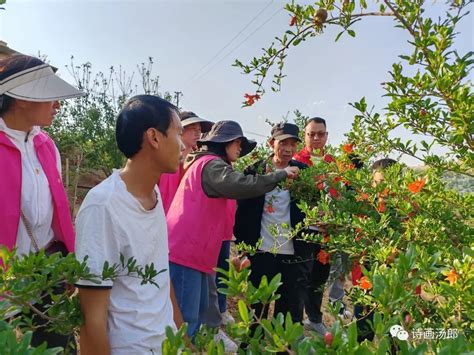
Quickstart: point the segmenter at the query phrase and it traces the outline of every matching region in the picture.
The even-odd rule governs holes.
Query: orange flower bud
[[[290,20],[289,26],[294,26],[296,23],[296,17],[294,16],[292,16]]]
[[[451,286],[455,284],[457,281],[459,277],[459,275],[455,269],[453,269],[448,272],[446,272],[442,273],[446,276],[446,280],[449,281],[449,282]]]
[[[244,257],[241,262],[240,267],[240,271],[241,271],[249,267],[250,267],[251,263],[249,259],[246,257]]]
[[[364,290],[370,290],[372,288],[372,284],[369,279],[365,276],[362,276],[359,282],[360,287]]]

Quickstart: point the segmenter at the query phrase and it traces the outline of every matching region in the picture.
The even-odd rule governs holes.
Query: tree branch
[[[314,28],[314,24],[311,24],[300,31],[293,37],[288,41],[286,45],[282,46],[275,54],[268,58],[268,61],[259,65],[252,69],[249,73],[253,72],[259,68],[264,67],[268,68],[272,67],[275,61],[281,54],[285,52],[294,41]],[[379,12],[368,12],[366,13],[362,13],[351,15],[350,19],[355,19],[370,16],[394,16],[394,13],[389,12],[385,13]],[[327,21],[326,24],[337,24],[337,21],[343,17],[334,17]],[[258,83],[257,92],[261,92],[261,89],[266,75],[262,77],[260,82]]]
[[[8,300],[17,305],[18,305],[29,308],[30,309],[36,314],[42,318],[47,320],[50,322],[54,322],[55,318],[50,317],[43,312],[42,312],[37,308],[33,305],[23,300],[17,298],[6,293],[2,293],[1,295],[0,293],[0,298],[4,298]]]

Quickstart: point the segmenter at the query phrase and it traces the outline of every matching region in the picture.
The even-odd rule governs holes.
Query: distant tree
[[[78,195],[78,184],[83,174],[93,172],[98,173],[99,177],[104,177],[110,174],[112,169],[121,167],[124,162],[124,157],[117,148],[115,140],[115,120],[121,107],[127,99],[136,94],[147,94],[159,96],[169,101],[174,101],[173,97],[168,91],[160,92],[159,76],[153,73],[153,58],[148,58],[148,62],[137,65],[136,71],[129,74],[121,66],[117,69],[112,66],[107,73],[92,71],[92,64],[88,62],[80,65],[73,64],[75,59],[71,56],[71,63],[67,67],[78,87],[86,93],[84,97],[63,102],[63,106],[50,127],[46,129],[57,144],[62,157],[65,180],[73,209]]]

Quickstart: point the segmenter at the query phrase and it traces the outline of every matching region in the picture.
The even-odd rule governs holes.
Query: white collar
[[[33,139],[40,131],[40,127],[38,126],[33,126],[33,127],[31,131],[27,133],[23,131],[19,130],[15,130],[8,127],[2,117],[0,117],[0,131],[1,131],[5,132],[8,137],[16,142],[21,144],[21,143],[25,141],[26,136],[28,135],[28,140]]]

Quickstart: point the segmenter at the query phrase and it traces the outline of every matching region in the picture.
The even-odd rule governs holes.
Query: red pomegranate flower
[[[329,263],[329,260],[330,254],[321,249],[318,254],[318,260],[321,264],[325,265]]]
[[[342,145],[342,149],[345,153],[350,154],[353,152],[353,144],[349,143]]]
[[[338,191],[332,187],[329,188],[329,193],[331,197],[336,198],[339,196]]]
[[[244,97],[246,99],[246,103],[248,106],[252,106],[254,103],[260,99],[260,95],[259,94],[251,95],[249,94],[245,94]]]
[[[421,191],[426,182],[427,181],[423,178],[422,178],[408,184],[408,189],[411,193],[415,194]]]
[[[330,163],[335,161],[335,160],[331,155],[327,154],[326,154],[323,159],[326,163]]]
[[[378,204],[377,208],[378,212],[383,213],[386,211],[386,207],[385,203],[381,198],[378,203]]]

